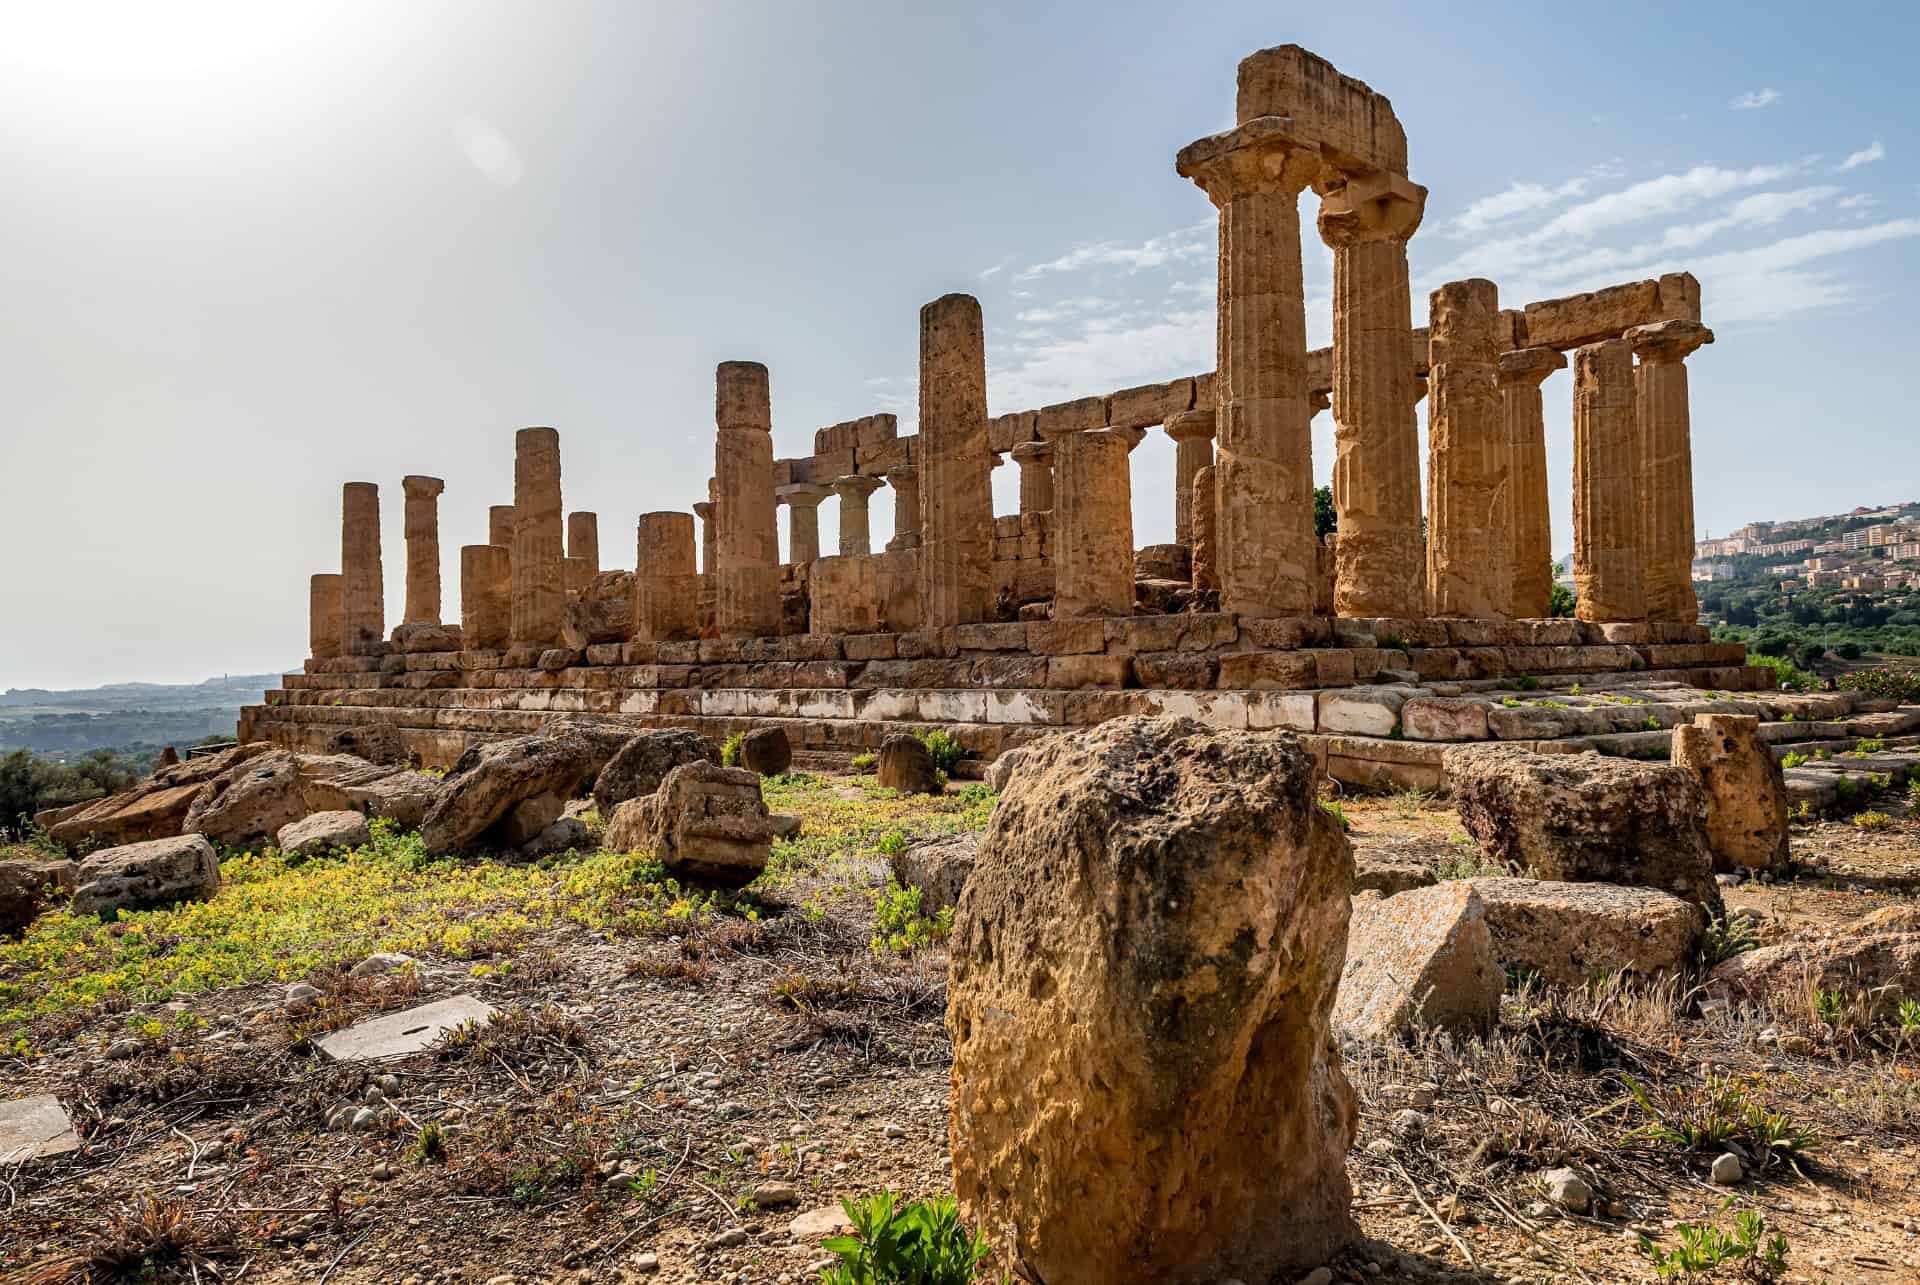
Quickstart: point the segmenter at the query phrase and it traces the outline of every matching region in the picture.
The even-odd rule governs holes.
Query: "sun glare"
[[[354,6],[239,0],[60,0],[30,2],[0,7],[0,65],[10,66],[18,80],[66,95],[109,88],[118,97],[170,90],[193,95],[235,80],[298,69],[319,45],[353,23]]]

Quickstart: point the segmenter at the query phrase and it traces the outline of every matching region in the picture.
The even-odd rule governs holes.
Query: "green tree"
[[[1316,538],[1322,540],[1337,529],[1337,515],[1329,485],[1314,489],[1314,513]]]

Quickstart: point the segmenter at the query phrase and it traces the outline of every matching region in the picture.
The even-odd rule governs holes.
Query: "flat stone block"
[[[364,1021],[328,1035],[317,1043],[320,1050],[333,1060],[347,1062],[400,1057],[424,1051],[450,1031],[467,1022],[488,1023],[496,1016],[496,1009],[471,996],[459,995],[434,1003]]]
[[[1459,741],[1488,739],[1490,735],[1486,705],[1480,701],[1463,698],[1415,697],[1407,700],[1401,708],[1400,715],[1403,734],[1410,739],[1424,741]]]
[[[1247,726],[1254,730],[1281,728],[1310,733],[1316,728],[1317,712],[1316,694],[1310,691],[1256,691],[1243,694],[1247,712]]]
[[[1029,625],[1019,622],[1002,623],[982,623],[957,626],[954,630],[956,644],[961,651],[1017,651],[1026,649]]]
[[[1103,652],[1106,644],[1105,621],[1097,619],[1067,619],[1029,622],[1026,626],[1028,649],[1036,653],[1051,655],[1090,654]]]
[[[1130,658],[1123,656],[1093,655],[1063,655],[1051,657],[1048,664],[1048,687],[1063,690],[1086,688],[1123,688],[1131,672]]]
[[[1248,702],[1252,693],[1172,690],[1155,690],[1141,693],[1149,713],[1165,716],[1191,718],[1208,726],[1229,730],[1242,730],[1248,727]]]
[[[69,1117],[56,1098],[50,1095],[39,1095],[0,1103],[0,1170],[29,1161],[72,1153],[80,1148],[80,1140],[73,1131]]]
[[[1245,641],[1256,647],[1282,650],[1330,645],[1333,635],[1333,622],[1323,617],[1278,617],[1253,619],[1241,618],[1238,622],[1238,632]]]
[[[893,659],[897,654],[896,635],[889,633],[850,635],[840,640],[847,660],[860,662],[883,659]]]
[[[1400,710],[1410,694],[1402,690],[1383,688],[1350,688],[1343,691],[1325,691],[1317,694],[1317,716],[1319,730],[1323,732],[1385,737],[1391,736],[1398,726]]]
[[[1061,721],[1064,710],[1064,693],[1029,690],[1008,690],[986,692],[986,717],[988,722],[1006,724],[1056,724]]]
[[[1312,655],[1300,652],[1284,651],[1227,652],[1221,655],[1217,687],[1226,690],[1309,689],[1317,686],[1317,667]]]

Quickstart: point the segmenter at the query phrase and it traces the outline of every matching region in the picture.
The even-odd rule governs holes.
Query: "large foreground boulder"
[[[47,905],[49,889],[71,892],[76,885],[78,864],[71,861],[46,862],[26,859],[0,860],[0,936],[19,936]]]
[[[70,909],[76,914],[101,914],[130,910],[146,910],[211,896],[220,884],[218,855],[204,836],[189,834],[106,849],[94,853],[81,862]]]
[[[1907,999],[1920,999],[1920,932],[1894,932],[1818,940],[1802,940],[1756,949],[1732,957],[1715,968],[1709,981],[1714,989],[1778,1009],[1805,1011],[1819,991],[1834,993],[1847,1005],[1862,999],[1875,1016],[1884,1018]]]
[[[327,811],[354,811],[370,818],[387,818],[404,830],[417,830],[444,787],[439,779],[427,773],[396,766],[363,763],[353,758],[318,772],[309,765],[319,761],[302,755],[303,805],[309,813]]]
[[[421,829],[427,853],[440,856],[484,843],[516,848],[560,816],[561,805],[581,792],[632,738],[633,732],[616,733],[575,724],[552,724],[537,733],[482,743],[465,751],[442,782],[442,792],[425,817]],[[558,803],[536,805],[546,816],[535,825],[529,812],[513,816],[519,805],[546,797]],[[503,821],[513,833],[491,834]]]
[[[708,883],[741,887],[765,870],[776,827],[763,799],[759,775],[745,769],[726,767],[701,761],[674,768],[655,793],[619,804],[609,822],[603,845],[608,851],[650,851],[672,874]]]
[[[217,845],[236,848],[272,843],[282,829],[315,812],[348,811],[389,818],[405,829],[417,828],[441,791],[441,783],[430,775],[389,764],[377,764],[347,753],[319,755],[273,750],[236,766],[206,784],[194,802],[183,825],[184,832],[202,834]]]
[[[1488,856],[1536,878],[1657,888],[1693,902],[1717,917],[1723,910],[1705,830],[1706,796],[1690,773],[1669,764],[1605,757],[1595,753],[1544,755],[1511,746],[1468,746],[1446,751],[1445,768],[1464,827]]]
[[[1707,831],[1709,843],[1721,869],[1736,867],[1783,869],[1789,861],[1788,796],[1782,767],[1759,736],[1759,718],[1753,715],[1697,714],[1691,725],[1673,729],[1671,763],[1688,771],[1700,783],[1707,800]]]
[[[709,737],[687,729],[641,730],[617,752],[600,771],[593,787],[594,804],[601,817],[610,822],[615,809],[625,801],[654,793],[672,769],[687,763],[704,762],[720,765],[720,750]]]
[[[1645,976],[1677,970],[1687,962],[1705,925],[1705,915],[1698,905],[1655,889],[1513,878],[1482,878],[1469,881],[1483,903],[1494,955],[1503,964],[1530,969],[1552,984],[1577,987],[1599,973],[1633,973]]]
[[[251,760],[275,751],[270,744],[255,743],[183,761],[161,769],[133,789],[74,808],[61,810],[62,814],[42,822],[55,840],[71,848],[87,843],[111,846],[179,835],[191,808],[207,784]]]
[[[960,898],[952,941],[947,1026],[954,1050],[951,1143],[956,1191],[971,1223],[1017,1254],[1032,1278],[1056,1285],[1286,1280],[1325,1261],[1355,1235],[1344,1159],[1356,1131],[1356,1103],[1330,1035],[1329,1020],[1346,941],[1352,866],[1345,836],[1316,802],[1312,760],[1289,734],[1215,731],[1189,719],[1124,717],[1076,736],[1051,738],[1025,760],[995,809],[976,867]]]
[[[1333,1017],[1334,1025],[1352,1038],[1388,1040],[1423,1026],[1465,1033],[1486,1033],[1497,1022],[1505,975],[1495,955],[1484,906],[1468,881],[1449,881],[1379,899],[1356,900],[1347,952]]]

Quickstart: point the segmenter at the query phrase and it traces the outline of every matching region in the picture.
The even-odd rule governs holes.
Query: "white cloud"
[[[483,177],[501,186],[510,187],[518,184],[524,175],[524,166],[513,143],[497,128],[482,120],[468,119],[457,124],[454,131],[456,142],[465,157]]]
[[[1869,208],[1879,203],[1875,197],[1865,193],[1854,193],[1837,202],[1838,208],[1848,210],[1859,210]]]
[[[1739,171],[1708,165],[1696,166],[1683,173],[1662,175],[1570,208],[1541,228],[1536,237],[1543,240],[1559,236],[1588,237],[1606,229],[1676,212],[1734,190],[1773,182],[1793,172],[1794,165],[1761,165]]]
[[[1778,90],[1769,87],[1739,95],[1732,100],[1729,105],[1732,110],[1747,110],[1763,108],[1779,101],[1782,96]]]
[[[1506,191],[1475,200],[1453,223],[1455,230],[1463,235],[1477,233],[1497,223],[1556,204],[1561,201],[1584,195],[1590,185],[1587,178],[1576,178],[1554,187],[1528,182],[1515,182]]]
[[[1849,154],[1838,168],[1842,171],[1846,171],[1881,160],[1886,156],[1886,150],[1883,143],[1877,139],[1866,148],[1855,151]]]
[[[1016,280],[1027,281],[1049,273],[1074,272],[1096,267],[1118,267],[1130,271],[1154,268],[1215,252],[1214,220],[1208,221],[1139,243],[1113,242],[1082,243],[1056,259],[1029,267],[1017,274]]]
[[[1038,406],[1157,378],[1168,378],[1213,368],[1216,321],[1212,307],[1177,308],[1154,316],[1126,318],[1091,317],[1072,335],[1044,339],[1006,353],[989,355],[995,362],[988,373],[991,406],[1011,408]]]

